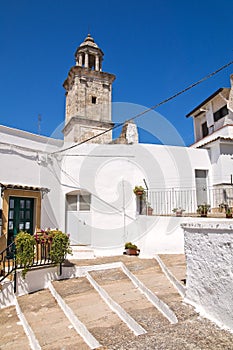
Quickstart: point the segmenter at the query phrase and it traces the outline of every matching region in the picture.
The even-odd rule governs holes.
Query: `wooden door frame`
[[[9,198],[12,197],[22,197],[33,198],[34,200],[34,228],[40,228],[41,218],[41,192],[39,191],[26,190],[16,189],[5,189],[3,194],[2,211],[2,235],[0,241],[0,251],[1,251],[6,248],[7,244],[8,219],[9,205]]]

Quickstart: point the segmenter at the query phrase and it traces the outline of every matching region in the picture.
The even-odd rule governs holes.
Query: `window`
[[[67,195],[66,200],[67,198],[67,211],[77,211],[77,195]]]
[[[214,118],[215,123],[216,122],[220,119],[224,117],[224,116],[228,114],[228,110],[227,105],[225,105],[213,114]]]
[[[97,98],[94,96],[92,96],[92,104],[96,104],[96,102]]]
[[[80,194],[79,197],[79,210],[82,211],[90,211],[91,197],[91,195],[89,194]]]
[[[202,136],[205,137],[209,134],[207,124],[207,122],[204,122],[202,125]]]
[[[207,176],[207,170],[203,170],[195,169],[195,178],[204,178],[204,180]]]
[[[67,211],[69,212],[71,211],[75,212],[80,211],[90,211],[91,197],[91,195],[87,193],[83,194],[76,194],[78,195],[71,194],[67,195],[66,198]]]

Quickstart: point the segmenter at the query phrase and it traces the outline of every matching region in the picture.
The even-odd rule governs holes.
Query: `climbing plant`
[[[64,261],[67,254],[71,254],[70,243],[69,237],[67,234],[60,231],[55,231],[54,234],[52,241],[52,244],[50,253],[50,257],[52,261],[56,264],[60,264]]]
[[[33,236],[26,232],[20,231],[17,235],[15,240],[16,250],[16,264],[22,268],[22,275],[24,279],[25,277],[30,265],[32,265],[34,258],[34,247],[36,243],[36,242]]]

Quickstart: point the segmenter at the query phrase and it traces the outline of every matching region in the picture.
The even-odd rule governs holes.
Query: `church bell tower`
[[[76,51],[75,55],[76,65],[71,68],[63,85],[66,91],[66,105],[65,126],[63,130],[65,141],[72,142],[82,142],[114,126],[111,118],[112,84],[115,79],[114,75],[102,71],[102,63],[104,54],[89,33],[86,38]],[[112,141],[112,132],[110,131],[90,141],[94,143],[108,143]]]

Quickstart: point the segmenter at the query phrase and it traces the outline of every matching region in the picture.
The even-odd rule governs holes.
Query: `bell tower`
[[[66,91],[66,101],[65,124],[63,131],[65,141],[72,142],[81,142],[106,130],[113,126],[111,114],[112,90],[112,84],[115,79],[115,75],[101,71],[104,54],[89,33],[82,44],[77,49],[75,55],[76,65],[71,68],[63,85]],[[112,132],[110,131],[90,141],[94,143],[108,143],[112,141]]]

